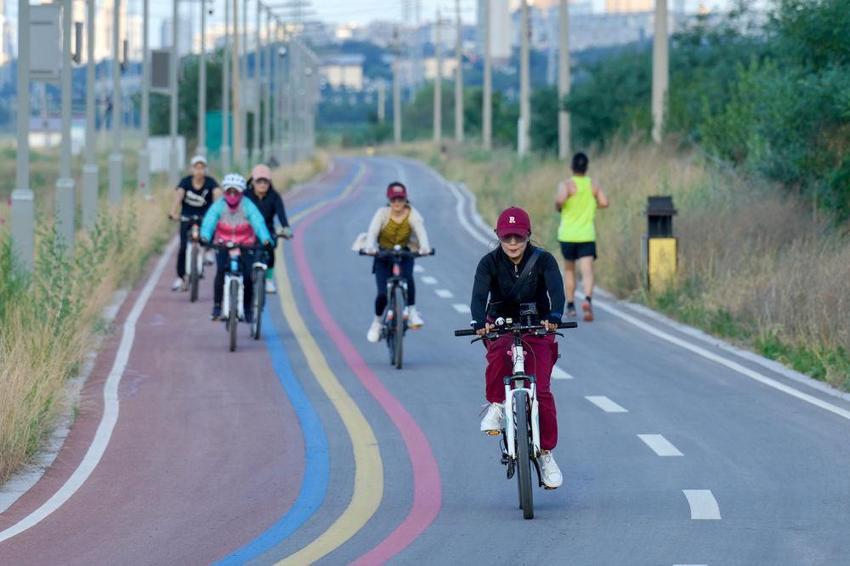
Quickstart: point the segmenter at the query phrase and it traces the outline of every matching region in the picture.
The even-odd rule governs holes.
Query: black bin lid
[[[674,208],[672,196],[649,196],[646,211],[647,216],[672,216],[677,214],[677,210]]]

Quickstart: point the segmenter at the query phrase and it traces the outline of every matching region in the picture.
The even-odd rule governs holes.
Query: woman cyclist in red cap
[[[550,253],[530,243],[531,222],[527,213],[521,208],[511,206],[500,214],[495,231],[501,245],[481,258],[476,271],[471,302],[472,325],[482,336],[490,331],[498,317],[519,319],[521,307],[529,309],[533,304],[541,324],[553,331],[562,318],[565,301],[563,282],[557,261]],[[523,341],[530,354],[526,359],[528,373],[536,376],[542,455],[539,461],[543,483],[549,488],[558,488],[562,483],[562,475],[551,453],[557,443],[557,422],[555,402],[550,389],[551,372],[558,355],[558,348],[553,335],[540,337],[526,336]],[[501,431],[505,396],[503,378],[513,372],[512,361],[509,356],[512,336],[506,335],[487,343],[486,398],[489,403],[480,427],[483,432]]]
[[[424,255],[430,254],[430,244],[422,215],[409,203],[407,189],[403,183],[396,181],[388,185],[386,193],[388,204],[378,209],[372,219],[366,237],[364,249],[368,252],[374,252],[380,249],[390,249],[398,245]],[[379,341],[383,313],[388,303],[387,290],[387,281],[392,271],[392,262],[376,259],[372,267],[376,278],[377,292],[375,303],[375,316],[367,333],[367,339],[373,343]],[[408,324],[413,328],[419,328],[425,324],[415,307],[416,293],[413,272],[414,263],[413,258],[402,260],[402,274],[407,281]]]

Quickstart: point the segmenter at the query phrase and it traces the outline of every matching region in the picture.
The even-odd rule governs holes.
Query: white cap
[[[207,165],[207,162],[206,158],[202,155],[198,154],[194,156],[193,156],[190,162],[191,165],[193,166],[198,163],[203,163],[201,164]]]

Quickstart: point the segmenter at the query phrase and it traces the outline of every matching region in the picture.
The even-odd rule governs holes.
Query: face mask
[[[242,196],[240,192],[235,194],[225,194],[224,198],[226,202],[231,208],[235,208],[240,203]]]

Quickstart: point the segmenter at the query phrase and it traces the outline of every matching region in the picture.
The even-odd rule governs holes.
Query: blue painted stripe
[[[327,437],[318,414],[312,406],[293,370],[279,335],[267,311],[263,311],[263,325],[266,343],[274,369],[294,409],[304,436],[305,452],[305,466],[303,480],[299,494],[289,511],[277,522],[250,543],[216,563],[220,565],[242,564],[263,554],[278,545],[293,533],[311,517],[320,507],[326,495],[329,478],[329,458]]]

